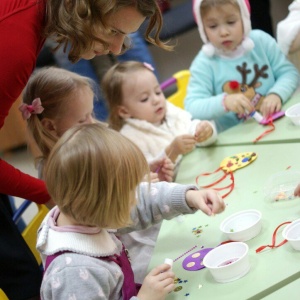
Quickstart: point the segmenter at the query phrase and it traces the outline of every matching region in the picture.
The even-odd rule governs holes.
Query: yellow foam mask
[[[228,157],[227,157],[221,162],[220,166],[226,173],[235,171],[236,170],[242,168],[246,166],[255,160],[257,157],[256,153],[252,152],[244,152]]]

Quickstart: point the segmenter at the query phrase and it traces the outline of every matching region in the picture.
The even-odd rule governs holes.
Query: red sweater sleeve
[[[10,165],[4,161],[0,159],[0,190],[2,194],[6,194],[15,196],[30,200],[37,203],[46,203],[50,198],[47,192],[45,184],[42,180],[33,177],[24,173]]]
[[[45,16],[45,4],[44,0],[1,0],[0,11],[0,95],[0,128],[2,128],[6,117],[12,105],[21,93],[34,69],[38,55],[44,42],[42,34]],[[46,203],[50,198],[46,190],[45,184],[40,180],[19,171],[2,160],[0,160],[0,193],[16,196],[40,203]]]

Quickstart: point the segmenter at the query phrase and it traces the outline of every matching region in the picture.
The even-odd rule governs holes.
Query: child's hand
[[[170,265],[166,264],[162,264],[153,269],[145,278],[137,296],[141,300],[164,300],[168,293],[175,289],[174,279],[175,275],[170,269]]]
[[[217,214],[222,212],[225,208],[225,204],[223,200],[219,194],[214,190],[210,189],[204,189],[202,190],[191,190],[187,191],[186,196],[186,201],[188,205],[192,208],[199,209],[206,214],[210,216],[211,215]]]
[[[300,184],[297,184],[299,185],[295,188],[294,192],[294,196],[298,196],[299,198],[300,194]]]
[[[271,115],[276,112],[280,111],[281,107],[282,107],[281,100],[279,96],[275,94],[270,94],[264,98],[261,105],[260,110],[264,117],[267,117]]]
[[[171,158],[165,157],[158,160],[152,161],[150,165],[149,164],[151,172],[155,173],[157,175],[158,181],[164,181],[171,182],[173,181],[174,171],[174,165],[170,159]],[[150,180],[152,181],[150,182],[156,182],[154,181]]]
[[[247,114],[251,112],[255,109],[248,98],[243,94],[229,94],[225,97],[224,102],[224,104],[227,110],[232,111],[238,114]]]
[[[207,121],[202,121],[197,125],[195,134],[195,138],[198,143],[206,140],[211,137],[213,133],[213,129],[211,123]]]
[[[181,135],[176,137],[172,142],[166,149],[165,151],[168,157],[174,162],[175,162],[178,156],[182,154],[186,154],[192,151],[195,147],[196,141],[193,135],[185,134],[186,135]]]
[[[159,182],[158,174],[153,172],[150,172],[148,176],[148,174],[144,176],[143,181],[154,183]]]

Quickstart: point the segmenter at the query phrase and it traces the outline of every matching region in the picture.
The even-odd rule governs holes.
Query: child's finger
[[[175,288],[174,280],[171,281],[173,282],[165,287],[165,291],[168,293],[172,292]]]
[[[212,204],[212,212],[213,214],[222,213],[220,212],[224,211],[225,207],[225,204],[222,198],[221,199],[220,201],[214,201]]]
[[[169,277],[161,281],[161,283],[163,287],[165,290],[165,291],[169,292],[173,291],[175,287],[174,280],[175,276],[173,277],[174,276],[170,277]]]
[[[162,283],[162,287],[163,285],[164,287],[171,283],[174,279],[175,275],[173,272],[168,270],[169,271],[158,273],[160,274],[155,275],[158,281]]]
[[[172,168],[172,170],[166,169],[163,168],[161,174],[160,172],[160,176],[162,176],[164,180],[164,181],[171,182],[173,181],[174,172]]]
[[[169,170],[163,170],[162,175],[166,176],[164,177],[168,177],[172,178],[173,174],[174,176],[174,171],[172,170],[173,171]]]
[[[159,265],[153,269],[149,272],[149,275],[153,275],[154,276],[167,271],[172,267],[168,264],[162,264],[160,265]]]

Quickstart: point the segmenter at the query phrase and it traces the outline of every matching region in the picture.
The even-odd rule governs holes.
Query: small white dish
[[[283,238],[287,240],[295,250],[300,250],[300,219],[297,219],[285,227],[282,233]]]
[[[261,230],[262,225],[261,221],[262,215],[258,210],[250,209],[251,210],[246,210],[238,212],[229,216],[222,222],[220,226],[220,230],[227,235],[228,239],[232,241],[242,242],[247,241],[253,238],[259,234]]]
[[[203,260],[203,264],[210,272],[213,277],[217,282],[224,283],[233,281],[238,279],[242,277],[247,274],[250,269],[249,255],[248,254],[249,248],[247,244],[240,242],[231,242],[219,246],[208,252],[205,256]]]
[[[300,125],[300,103],[297,103],[286,110],[285,115],[290,118],[293,123],[294,124],[298,126]]]

